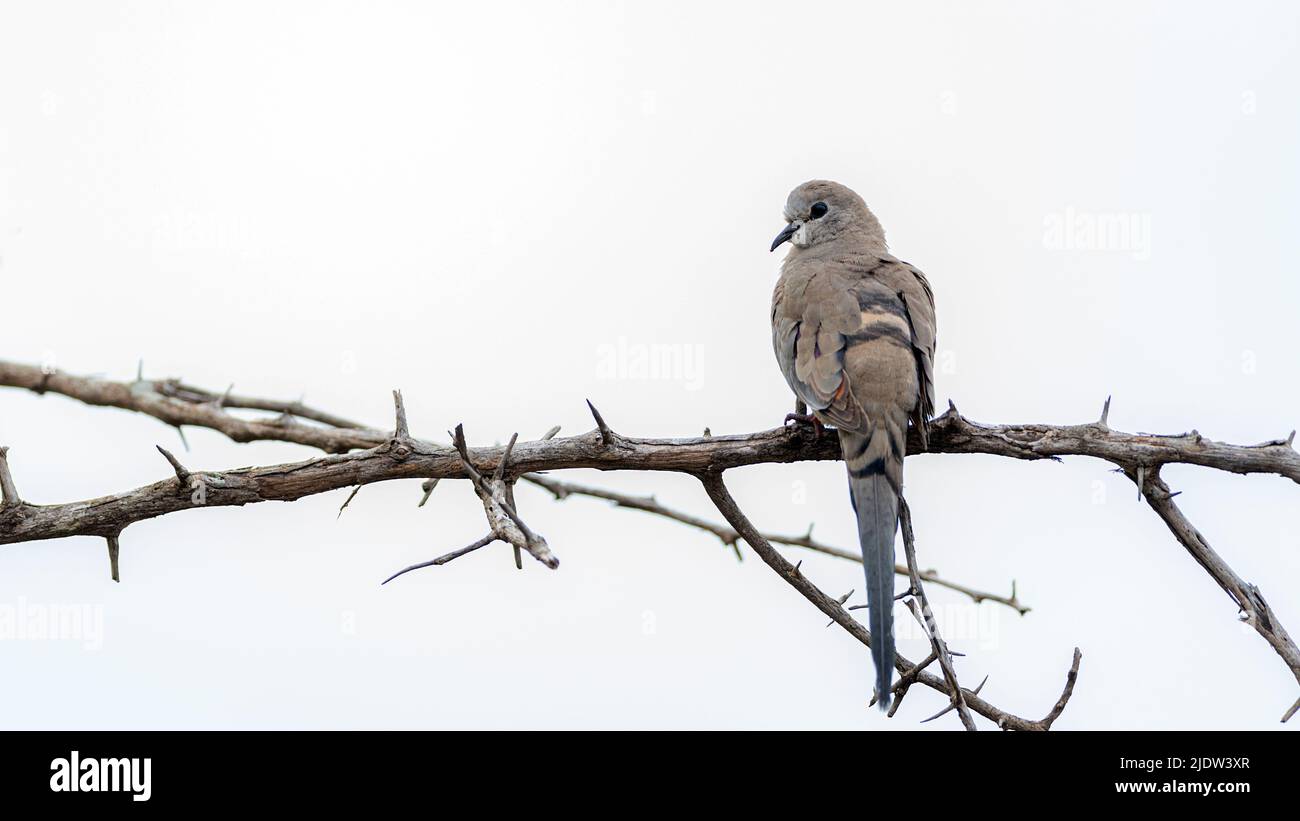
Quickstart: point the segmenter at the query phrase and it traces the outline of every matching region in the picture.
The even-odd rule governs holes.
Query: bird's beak
[[[784,227],[771,244],[770,251],[775,251],[777,247],[790,240],[798,230],[800,226],[793,222],[791,222]]]

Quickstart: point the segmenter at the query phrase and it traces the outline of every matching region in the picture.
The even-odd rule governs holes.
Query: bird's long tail
[[[907,420],[903,413],[878,420],[869,432],[840,432],[840,442],[848,470],[851,501],[856,514],[866,579],[872,656],[876,672],[877,703],[881,710],[887,709],[890,702],[895,653],[893,626],[895,544]]]

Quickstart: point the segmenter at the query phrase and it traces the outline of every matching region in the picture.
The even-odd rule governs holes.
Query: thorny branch
[[[32,505],[19,497],[4,447],[0,449],[0,544],[83,535],[106,538],[116,579],[119,535],[131,523],[190,508],[288,500],[339,489],[395,479],[422,478],[426,499],[440,478],[470,478],[491,525],[488,542],[501,539],[552,567],[559,563],[543,540],[524,525],[513,500],[513,483],[523,477],[553,491],[564,484],[535,473],[570,468],[671,471],[698,476],[732,529],[627,501],[636,498],[600,491],[567,489],[673,518],[714,533],[733,545],[742,538],[783,578],[863,643],[870,642],[865,628],[788,564],[737,509],[720,478],[725,469],[747,465],[841,458],[835,436],[818,435],[801,426],[738,435],[677,439],[635,438],[616,433],[591,405],[596,431],[558,439],[554,428],[540,440],[489,448],[468,448],[461,433],[453,447],[411,437],[399,393],[394,395],[398,422],[391,434],[302,404],[206,391],[174,379],[121,382],[67,374],[0,360],[0,385],[63,395],[86,403],[141,412],[175,427],[194,426],[214,429],[239,442],[266,440],[293,442],[325,451],[326,455],[295,463],[221,471],[189,471],[161,447],[176,476],[141,488],[85,501],[50,505]],[[1095,423],[1058,426],[1039,424],[985,425],[964,418],[953,405],[931,423],[928,453],[981,453],[1025,460],[1088,456],[1108,461],[1128,476],[1178,540],[1232,598],[1244,618],[1272,646],[1300,682],[1300,653],[1256,586],[1242,581],[1186,520],[1158,473],[1165,464],[1192,464],[1240,474],[1274,473],[1300,483],[1300,456],[1293,447],[1295,435],[1247,446],[1211,441],[1196,431],[1173,435],[1115,432],[1108,425],[1109,400]],[[1079,667],[1077,650],[1066,687],[1054,711],[1041,721],[1022,720],[992,707],[978,696],[924,670],[943,654],[936,651],[918,665],[899,658],[899,696],[913,683],[923,683],[1007,729],[1047,729],[1067,703]],[[1005,599],[944,582],[929,570],[912,579],[945,584],[978,600],[996,600],[1025,612],[1014,596]],[[778,541],[836,555],[846,553],[813,541],[810,534]],[[274,418],[244,418],[231,409],[276,413]],[[438,564],[484,545],[477,544],[424,564]],[[908,455],[923,451],[914,431],[908,440]]]
[[[1177,493],[1171,491],[1160,476],[1158,467],[1140,471],[1125,471],[1138,485],[1140,492],[1150,506],[1164,522],[1177,540],[1227,594],[1238,608],[1240,618],[1251,626],[1282,657],[1300,684],[1300,652],[1281,623],[1276,618],[1258,587],[1242,580],[1210,546],[1204,536],[1193,526],[1173,500]],[[1300,705],[1299,701],[1281,718],[1284,723]]]

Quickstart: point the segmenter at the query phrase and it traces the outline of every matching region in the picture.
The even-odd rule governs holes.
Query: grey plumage
[[[878,702],[883,710],[889,705],[895,652],[892,626],[894,550],[908,421],[925,440],[934,405],[933,362],[935,347],[934,296],[922,272],[889,254],[881,225],[856,193],[834,182],[815,180],[797,187],[789,196],[783,213],[788,223],[771,248],[789,241],[792,247],[783,263],[772,304],[773,344],[781,370],[793,391],[820,420],[837,428],[849,477],[850,499],[856,514],[867,582],[869,618]]]

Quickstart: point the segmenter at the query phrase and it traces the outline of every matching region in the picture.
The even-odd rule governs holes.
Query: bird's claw
[[[823,434],[825,429],[823,424],[819,418],[812,414],[788,413],[785,418],[783,424],[787,424],[794,422],[797,424],[810,425],[813,427],[814,435],[819,437]]]

